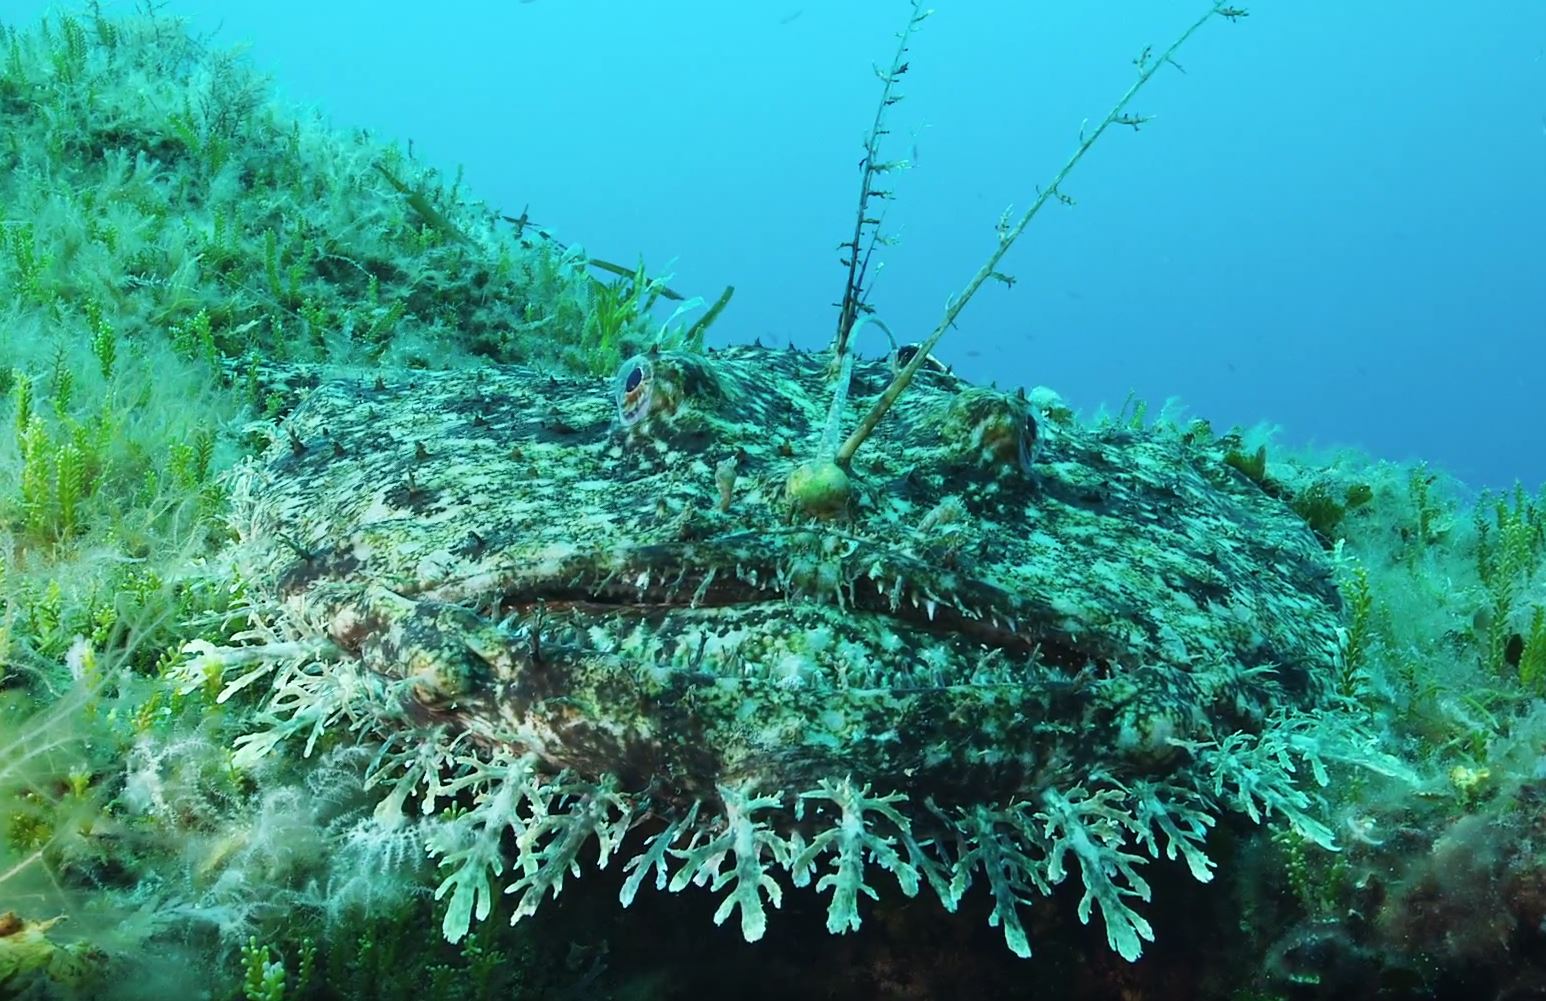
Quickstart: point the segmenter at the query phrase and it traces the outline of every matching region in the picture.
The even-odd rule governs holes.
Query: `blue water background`
[[[1077,207],[1047,209],[1006,261],[1018,284],[985,286],[939,352],[969,378],[1054,387],[1079,409],[1176,396],[1217,426],[1270,420],[1288,442],[1360,446],[1384,458],[1425,458],[1479,487],[1546,479],[1546,1],[1277,0],[1249,4],[1250,18],[1207,25],[1132,108],[1157,117],[1139,133],[1112,131],[1065,184]],[[713,338],[822,346],[831,335],[843,277],[835,247],[851,230],[862,138],[879,91],[872,66],[888,59],[909,8],[903,0],[546,0],[417,4],[283,0],[172,2],[218,43],[245,43],[286,99],[318,105],[336,125],[410,140],[419,159],[464,171],[468,187],[512,215],[522,212],[595,256],[674,272],[673,286],[711,300],[728,283],[738,289]],[[941,0],[913,43],[903,102],[891,110],[889,156],[918,161],[898,182],[885,227],[901,241],[885,251],[871,301],[903,340],[921,339],[992,247],[999,213],[1026,205],[1074,148],[1083,120],[1098,120],[1135,75],[1132,59],[1147,43],[1162,47],[1206,6],[1205,0]],[[45,8],[7,0],[13,19]]]

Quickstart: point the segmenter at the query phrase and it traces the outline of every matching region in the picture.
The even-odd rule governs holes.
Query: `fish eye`
[[[630,427],[640,422],[649,414],[653,395],[654,377],[653,365],[647,358],[636,356],[625,361],[615,382],[614,396],[618,409],[619,419],[624,427]]]
[[[671,420],[688,400],[695,400],[700,406],[722,401],[725,395],[706,360],[681,352],[660,352],[652,349],[649,353],[636,355],[626,360],[618,370],[612,381],[612,392],[620,423],[624,429],[648,430],[647,426]]]
[[[982,387],[972,387],[958,394],[948,405],[941,427],[945,439],[958,454],[971,457],[984,468],[1006,473],[1029,473],[1038,457],[1039,426],[1025,396]]]

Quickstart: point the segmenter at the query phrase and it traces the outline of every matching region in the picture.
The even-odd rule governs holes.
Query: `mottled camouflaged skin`
[[[1099,771],[1113,777],[1175,768],[1186,755],[1169,738],[1202,740],[1259,725],[1274,710],[1326,700],[1336,655],[1340,604],[1322,552],[1304,524],[1244,477],[1172,435],[1041,423],[1040,451],[1029,474],[1022,467],[1027,403],[926,369],[856,456],[857,492],[844,519],[793,523],[782,490],[790,468],[817,453],[832,388],[824,356],[743,346],[701,357],[662,355],[651,362],[658,392],[649,417],[628,429],[619,421],[615,383],[550,377],[519,369],[369,374],[328,380],[303,394],[262,466],[246,517],[261,557],[258,587],[325,620],[336,644],[380,673],[413,678],[421,712],[593,778],[609,773],[658,804],[714,797],[717,784],[793,793],[845,775],[940,804],[1005,801]],[[882,362],[857,365],[844,432],[891,374]]]

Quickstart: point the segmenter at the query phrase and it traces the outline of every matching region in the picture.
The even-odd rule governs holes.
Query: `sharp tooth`
[[[695,591],[690,602],[691,607],[696,608],[702,601],[710,589],[717,574],[717,570],[711,569],[706,575]]]
[[[925,599],[924,606],[926,610],[927,616],[930,621],[934,619],[937,606],[937,602],[932,599]]]

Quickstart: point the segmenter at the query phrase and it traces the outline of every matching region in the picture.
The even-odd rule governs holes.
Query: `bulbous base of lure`
[[[801,463],[792,470],[785,484],[785,496],[795,516],[828,519],[839,517],[846,511],[851,492],[851,483],[848,474],[835,462],[829,459],[817,459]]]

